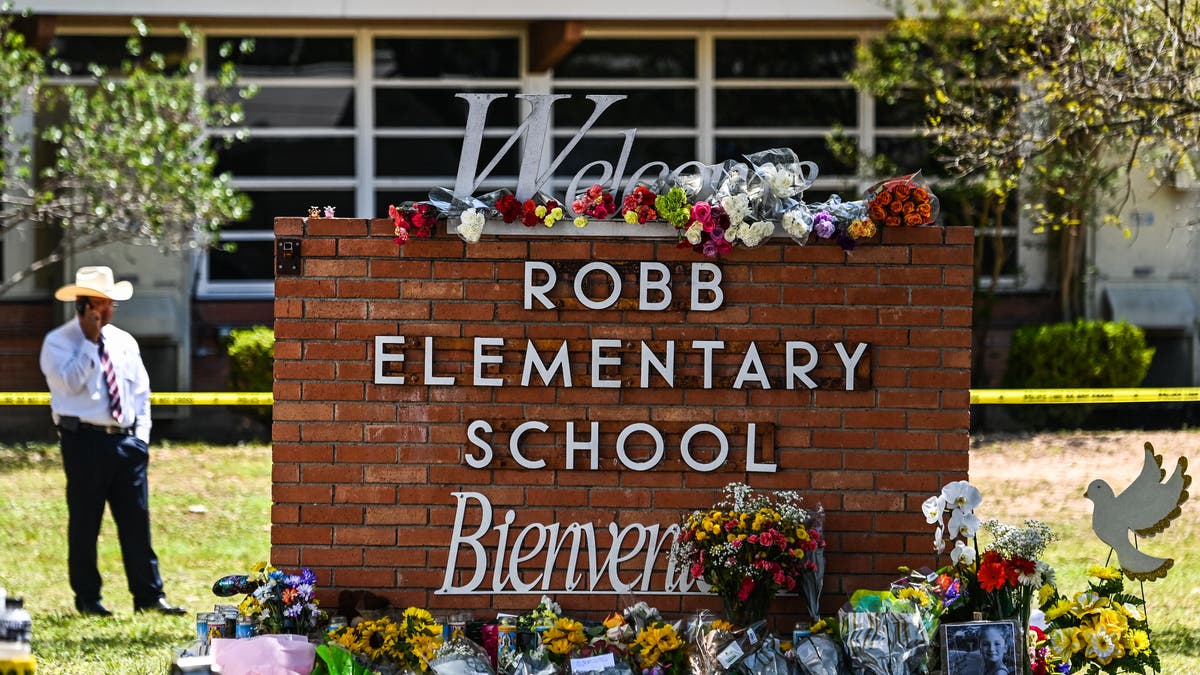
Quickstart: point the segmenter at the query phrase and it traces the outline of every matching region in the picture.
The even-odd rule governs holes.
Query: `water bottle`
[[[4,642],[17,645],[26,654],[30,653],[30,647],[32,632],[32,620],[30,615],[24,607],[23,598],[7,598],[5,603],[6,609],[4,616],[0,620],[0,624]]]
[[[25,610],[21,599],[6,598],[3,606],[4,610],[0,617],[0,671],[6,674],[23,675],[33,675],[36,662],[31,654],[30,644],[32,629],[32,621],[29,613]]]

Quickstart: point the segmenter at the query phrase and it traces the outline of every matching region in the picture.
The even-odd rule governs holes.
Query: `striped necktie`
[[[103,338],[99,336],[98,343],[98,348],[102,367],[104,371],[109,397],[109,406],[112,417],[120,424],[122,414],[121,401],[115,372],[112,363],[104,346]]]

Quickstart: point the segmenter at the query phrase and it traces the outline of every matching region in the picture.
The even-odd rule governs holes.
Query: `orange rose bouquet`
[[[919,172],[889,179],[872,186],[867,192],[867,208],[869,219],[879,227],[909,227],[932,224],[936,221],[939,209],[939,201],[921,177]]]

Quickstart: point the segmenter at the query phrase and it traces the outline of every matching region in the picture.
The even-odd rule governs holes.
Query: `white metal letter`
[[[493,430],[490,424],[484,420],[474,420],[469,425],[467,431],[468,440],[482,451],[482,456],[477,456],[466,453],[464,457],[468,465],[475,469],[485,468],[492,460],[494,456],[490,443],[479,435],[480,432],[491,434]]]
[[[601,350],[611,348],[615,349],[621,347],[621,341],[614,339],[593,339],[592,344],[591,367],[591,386],[597,388],[620,388],[621,379],[610,380],[601,378],[601,367],[611,365],[620,366],[621,360],[619,356],[601,356]]]
[[[712,353],[714,349],[724,349],[724,341],[718,340],[700,340],[692,342],[692,349],[699,349],[703,351],[703,365],[704,369],[703,382],[703,389],[712,389]]]
[[[849,356],[841,342],[836,342],[834,346],[844,366],[846,375],[845,380],[845,390],[850,391],[854,390],[854,381],[855,375],[854,370],[865,351],[867,347],[867,343],[859,343],[853,356]]]
[[[574,282],[574,289],[576,297],[580,303],[589,308],[595,310],[606,309],[616,303],[621,291],[621,278],[614,266],[604,262],[591,262],[580,268],[576,275]],[[612,282],[612,292],[608,298],[598,302],[591,299],[583,290],[583,284],[589,274],[596,270],[600,270],[609,276]]]
[[[563,379],[563,386],[568,388],[572,387],[571,373],[569,367],[568,343],[564,339],[549,368],[544,365],[531,339],[527,344],[527,351],[523,368],[521,386],[529,386],[533,367],[537,369],[542,379],[544,385],[549,386],[555,371],[560,371]]]
[[[618,437],[616,451],[621,462],[626,468],[636,471],[646,471],[652,469],[662,461],[664,454],[664,440],[658,429],[649,424],[643,423],[635,423],[624,428]],[[655,443],[655,451],[650,458],[642,462],[636,462],[630,459],[625,449],[625,444],[630,435],[639,431],[644,432],[651,436]]]
[[[666,265],[658,262],[642,262],[640,268],[639,295],[639,310],[656,311],[666,309],[672,301],[672,293],[670,285],[670,271]],[[660,300],[652,302],[648,300],[648,289],[659,291],[662,296]],[[653,270],[657,275],[657,279],[651,280],[649,275]]]
[[[533,309],[532,301],[535,297],[545,309],[554,309],[554,304],[546,297],[546,292],[552,289],[557,281],[556,272],[550,264],[540,261],[526,261],[525,265],[524,296],[524,309]],[[545,283],[535,286],[533,280],[533,273],[535,269],[546,273],[547,278]]]
[[[483,494],[476,492],[455,492],[451,495],[457,499],[457,509],[443,585],[436,593],[443,594],[468,594],[477,589],[486,573],[486,552],[479,540],[490,527],[492,510],[490,502]],[[458,550],[464,544],[470,547],[475,556],[475,569],[470,581],[463,586],[453,586],[452,582],[456,573]],[[472,499],[478,501],[481,509],[480,524],[476,531],[465,538],[462,533],[467,502]]]
[[[402,336],[375,336],[375,363],[374,384],[405,384],[405,376],[390,376],[384,375],[384,364],[388,362],[403,362],[405,359],[403,354],[390,354],[385,351],[384,346],[390,344],[404,344],[406,339]]]
[[[720,267],[711,263],[701,262],[692,264],[691,297],[691,310],[696,311],[713,311],[720,308],[723,303],[723,292],[720,286],[722,279],[722,273]],[[712,301],[700,301],[700,290],[706,290],[711,292],[713,296]],[[706,281],[701,280],[701,271],[711,272],[712,278]]]
[[[520,442],[521,438],[527,431],[534,430],[542,432],[547,431],[549,427],[545,423],[538,421],[527,421],[515,428],[511,434],[509,442],[509,447],[510,453],[518,464],[523,467],[529,469],[536,469],[543,468],[546,464],[545,460],[541,459],[537,460],[530,460],[522,455],[520,449]]]
[[[811,343],[804,341],[789,341],[785,343],[786,363],[786,389],[790,390],[795,389],[795,379],[799,379],[808,389],[815,389],[819,385],[806,374],[816,368],[818,356],[817,350]],[[809,359],[805,364],[797,365],[795,357],[797,349],[801,349],[808,353]]]
[[[575,453],[584,450],[589,451],[590,460],[589,465],[590,470],[598,470],[599,438],[599,423],[595,421],[590,422],[590,441],[576,441],[575,434],[575,423],[569,420],[566,424],[566,460],[565,465],[567,470],[573,470],[575,466]]]
[[[686,464],[694,470],[701,472],[709,472],[715,470],[724,464],[727,459],[729,451],[728,439],[722,430],[714,425],[705,423],[692,426],[684,434],[680,442],[681,454]],[[712,435],[719,441],[719,454],[711,461],[707,463],[701,463],[695,460],[690,451],[690,443],[694,436],[702,432],[706,432]]]
[[[483,354],[483,348],[489,346],[501,346],[505,343],[503,338],[496,338],[476,337],[474,340],[473,381],[474,386],[500,386],[504,383],[502,378],[484,377],[483,372],[484,364],[502,364],[503,356]]]
[[[640,388],[649,388],[649,370],[651,365],[670,387],[674,388],[674,374],[675,340],[667,340],[666,345],[666,353],[665,362],[660,360],[645,342],[641,340]]]
[[[433,345],[433,336],[426,336],[424,339],[424,384],[429,385],[452,385],[456,383],[456,378],[453,376],[435,376],[433,373],[434,352]]]

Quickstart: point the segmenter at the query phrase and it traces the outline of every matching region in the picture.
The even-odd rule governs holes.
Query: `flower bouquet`
[[[1042,606],[1047,621],[1044,644],[1034,646],[1036,669],[1040,655],[1043,672],[1074,673],[1144,673],[1148,667],[1157,673],[1161,668],[1157,654],[1152,646],[1143,600],[1125,592],[1122,572],[1119,568],[1092,566],[1088,572],[1088,589],[1067,598],[1054,591]]]
[[[793,591],[799,586],[807,593],[820,590],[819,584],[802,585],[803,577],[817,573],[819,567],[812,554],[824,545],[820,530],[819,510],[808,510],[800,507],[801,497],[796,492],[758,493],[745,484],[733,483],[724,488],[724,498],[708,510],[695,512],[684,517],[680,534],[672,545],[671,554],[672,563],[686,565],[692,578],[705,580],[721,598],[728,617],[738,625],[747,625],[764,617],[775,594],[780,590]]]
[[[655,207],[655,202],[657,195],[650,188],[639,185],[623,198],[620,214],[626,223],[633,224],[644,224],[659,217]]]
[[[383,675],[390,675],[408,672],[424,672],[428,670],[430,660],[441,643],[441,627],[426,610],[411,606],[403,612],[397,621],[386,615],[378,619],[363,621],[355,625],[338,629],[328,636],[329,642],[349,652],[358,664]],[[328,663],[331,659],[325,657],[336,651],[328,649],[318,649],[318,655]],[[331,675],[349,675],[350,671],[330,671]]]
[[[590,219],[604,220],[613,217],[617,210],[613,196],[610,192],[605,191],[600,184],[594,184],[584,193],[579,195],[573,200],[572,209],[577,215],[573,223],[578,227],[584,227]]]
[[[394,224],[394,243],[402,247],[412,238],[429,238],[432,234],[437,221],[440,216],[440,211],[432,204],[420,202],[399,205],[389,205],[388,213]]]
[[[316,633],[329,622],[314,596],[317,579],[311,570],[303,568],[299,575],[288,574],[261,561],[254,564],[249,574],[226,577],[214,584],[214,592],[220,595],[232,595],[229,590],[247,593],[238,606],[239,614],[254,620],[257,634],[286,634],[307,635]],[[236,584],[226,583],[235,580],[241,582]]]
[[[677,626],[661,621],[653,621],[638,631],[629,651],[635,665],[645,675],[681,675],[687,671],[687,652],[685,643],[679,634]]]
[[[935,223],[939,210],[939,201],[920,176],[920,171],[912,174],[888,179],[873,186],[867,191],[867,207],[870,220],[880,227],[917,226]]]

